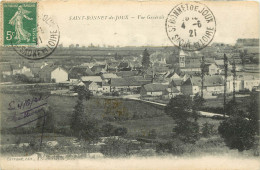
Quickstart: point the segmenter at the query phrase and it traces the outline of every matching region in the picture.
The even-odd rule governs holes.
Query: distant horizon
[[[131,47],[177,47],[177,46],[173,44],[171,45],[160,45],[162,46],[154,45],[142,45],[138,46],[130,45],[126,46],[114,45],[105,45],[104,47],[104,44],[93,44],[91,42],[91,44],[87,45],[88,46],[81,44],[83,45],[79,44],[78,43],[79,47],[91,47],[91,45],[92,44],[93,46],[94,47],[101,47],[105,48],[112,47],[116,48],[120,47],[118,48]],[[248,39],[252,40],[254,39],[258,39],[259,43],[260,42],[260,38],[239,38],[234,42],[236,43],[231,43],[219,42],[216,41],[215,43],[214,41],[209,44],[208,46],[211,46],[213,44],[221,44],[230,45],[234,45],[236,44],[238,39]],[[61,43],[62,44],[58,44],[60,45],[58,46],[63,45],[63,47],[69,47],[71,44],[67,46],[65,46]],[[72,44],[74,45],[74,47],[78,44]]]

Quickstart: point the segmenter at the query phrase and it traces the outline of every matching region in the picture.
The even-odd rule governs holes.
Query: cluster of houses
[[[195,95],[203,90],[205,96],[211,96],[223,93],[224,91],[224,63],[223,59],[205,58],[205,73],[202,90],[202,80],[200,76],[201,70],[201,54],[197,53],[187,53],[181,50],[179,50],[178,61],[179,71],[170,67],[166,62],[165,56],[155,53],[151,55],[151,67],[145,70],[142,70],[140,58],[135,57],[128,60],[122,60],[119,62],[115,60],[104,61],[100,62],[94,61],[71,67],[58,65],[51,62],[37,62],[21,64],[0,63],[1,77],[4,78],[14,75],[21,74],[33,79],[37,79],[41,82],[48,83],[57,83],[58,86],[65,89],[71,89],[75,86],[84,86],[94,94],[101,94],[118,92],[120,94],[139,94],[142,96],[163,96],[169,98],[179,94]],[[234,84],[231,72],[229,71],[233,68],[229,62],[228,64],[229,72],[227,80],[227,92],[233,92],[233,85],[236,85],[235,90],[240,91],[247,90],[251,91],[260,84],[260,79],[252,76],[237,76]]]

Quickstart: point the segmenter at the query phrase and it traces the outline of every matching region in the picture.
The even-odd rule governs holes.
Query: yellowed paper
[[[0,87],[1,139],[1,159],[0,168],[5,169],[259,169],[259,90],[260,86],[259,67],[259,3],[252,1],[126,1],[120,0],[116,1],[1,1],[1,7]]]

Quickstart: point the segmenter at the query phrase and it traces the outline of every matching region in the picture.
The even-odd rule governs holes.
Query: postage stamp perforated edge
[[[1,24],[0,29],[1,32],[0,37],[0,46],[10,47],[15,46],[11,44],[5,45],[4,42],[5,35],[4,30],[4,4],[7,3],[20,3],[18,4],[27,3],[36,3],[36,14],[35,18],[36,22],[36,44],[20,44],[17,46],[23,47],[21,46],[28,47],[33,47],[38,46],[38,34],[39,30],[38,29],[39,12],[38,13],[39,9],[39,1],[33,0],[25,0],[21,1],[13,0],[4,0],[0,2],[0,20]]]

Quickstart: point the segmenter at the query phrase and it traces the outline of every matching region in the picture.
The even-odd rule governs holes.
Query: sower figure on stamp
[[[33,20],[34,19],[29,17],[26,15],[30,13],[30,11],[28,11],[22,8],[22,6],[20,6],[19,5],[18,10],[12,18],[10,19],[9,24],[14,25],[15,27],[15,31],[16,35],[14,39],[18,40],[17,43],[19,44],[22,40],[26,40],[28,43],[30,40],[30,38],[31,34],[25,30],[23,28],[23,18],[25,18],[29,20]]]

